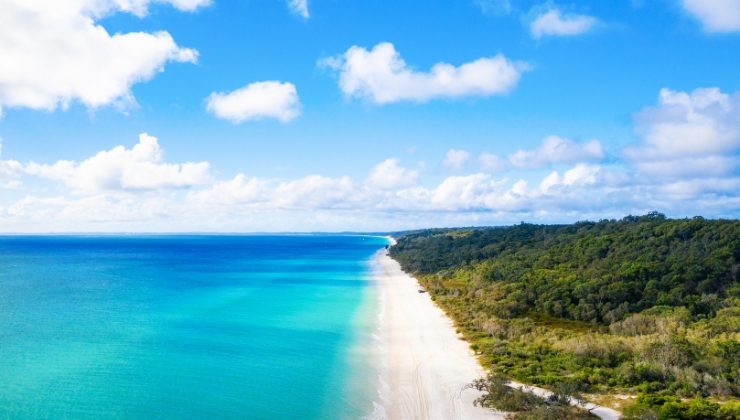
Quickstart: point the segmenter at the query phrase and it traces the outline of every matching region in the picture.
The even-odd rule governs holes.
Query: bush
[[[718,418],[722,420],[740,420],[740,402],[729,402],[722,405],[717,411]]]
[[[546,420],[589,419],[594,418],[589,413],[570,405],[572,398],[582,402],[579,392],[583,385],[576,381],[561,382],[555,385],[553,395],[546,400],[533,394],[508,386],[509,380],[500,374],[492,374],[487,377],[476,380],[467,386],[484,394],[474,401],[476,405],[512,413],[506,418],[522,420],[529,419]]]
[[[543,399],[535,395],[508,386],[509,380],[503,376],[495,374],[491,374],[486,378],[477,379],[472,383],[467,386],[483,393],[483,395],[475,400],[475,405],[511,412],[528,411],[544,403]]]
[[[565,420],[594,419],[595,417],[587,412],[573,408],[574,407],[558,406],[544,405],[538,407],[531,411],[520,413],[514,413],[507,416],[507,419],[514,420]]]
[[[623,408],[622,413],[622,420],[658,420],[658,413],[656,409],[648,405],[638,403],[633,405]]]
[[[672,396],[648,395],[639,395],[633,406],[628,407],[623,411],[624,419],[645,420],[653,419],[662,420],[711,420],[715,419],[726,420],[740,420],[740,404],[732,402],[723,405],[704,399],[695,399],[688,401],[682,401],[676,397]]]

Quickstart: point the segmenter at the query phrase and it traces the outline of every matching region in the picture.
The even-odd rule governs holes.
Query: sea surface
[[[245,419],[358,419],[370,413],[377,392],[371,350],[376,315],[368,259],[388,242],[384,238],[367,236],[18,236],[0,237],[0,418],[25,419]]]

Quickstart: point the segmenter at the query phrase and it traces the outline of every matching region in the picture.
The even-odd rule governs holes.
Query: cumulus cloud
[[[738,169],[740,158],[740,94],[730,95],[722,92],[717,88],[700,88],[690,92],[680,92],[667,89],[662,89],[659,95],[657,106],[645,109],[636,115],[636,130],[642,139],[641,143],[627,149],[625,153],[641,171],[653,176],[669,177],[710,176],[728,175],[733,173]]]
[[[705,31],[715,33],[740,31],[740,3],[736,0],[682,0],[681,3],[685,10],[699,20]]]
[[[470,153],[464,150],[454,149],[449,149],[442,164],[446,167],[452,169],[458,169],[467,163],[471,156]]]
[[[312,175],[300,179],[282,182],[274,190],[273,205],[278,208],[310,208],[315,209],[345,207],[350,207],[355,199],[355,184],[350,177],[333,178],[319,175]]]
[[[722,92],[717,88],[699,88],[690,93],[674,91],[669,89],[662,89],[659,95],[658,106],[645,109],[637,115],[637,130],[644,138],[646,148],[641,151],[652,156],[668,157],[727,152],[740,148],[740,95],[731,96]]]
[[[506,161],[497,155],[489,153],[482,153],[478,159],[483,170],[490,172],[501,172],[507,169],[507,165]]]
[[[186,197],[187,202],[198,208],[209,211],[223,211],[228,212],[237,209],[251,209],[260,211],[337,209],[350,208],[359,204],[361,188],[348,176],[335,178],[318,175],[312,175],[296,179],[283,181],[253,177],[249,177],[243,174],[239,174],[230,180],[217,182],[206,188],[189,192]]]
[[[17,188],[20,184],[20,178],[23,172],[23,166],[20,162],[13,160],[2,160],[2,139],[0,139],[0,188]]]
[[[264,211],[289,210],[311,210],[351,208],[361,202],[362,189],[348,176],[335,178],[318,175],[312,175],[292,180],[286,180],[282,181],[252,177],[248,177],[243,174],[238,174],[233,179],[226,181],[220,181],[205,189],[191,192],[187,195],[187,201],[202,208],[212,209],[216,206],[228,205],[238,208],[249,208]]]
[[[173,164],[163,163],[163,152],[156,138],[144,133],[139,136],[139,143],[130,149],[119,146],[107,151],[102,151],[79,163],[63,159],[51,165],[32,163],[27,165],[25,171],[30,174],[62,182],[68,187],[79,192],[155,190],[190,187],[210,182],[210,166],[208,162]]]
[[[740,203],[740,199],[733,193],[740,191],[740,177],[732,177],[724,178],[711,177],[700,179],[676,180],[659,185],[660,192],[664,194],[672,200],[680,201],[683,200],[691,200],[701,196],[704,200],[707,195],[724,197],[727,202]]]
[[[308,0],[288,0],[288,4],[292,12],[299,15],[305,19],[309,18]]]
[[[54,110],[59,107],[66,108],[76,100],[90,108],[113,104],[125,106],[135,101],[131,93],[131,85],[148,80],[163,69],[167,62],[196,62],[198,52],[177,45],[170,34],[165,31],[117,33],[112,35],[96,21],[120,11],[145,16],[151,0],[61,0],[52,2],[37,0],[0,0],[0,58],[0,108],[21,107],[39,110]],[[209,2],[205,0],[162,0],[155,3],[168,3],[181,10],[193,10]]]
[[[339,71],[339,87],[347,97],[365,99],[377,104],[385,104],[404,101],[425,102],[440,98],[456,98],[468,96],[482,96],[503,95],[514,89],[527,65],[523,63],[511,61],[501,54],[491,57],[482,58],[457,66],[445,63],[437,63],[427,72],[416,71],[409,67],[396,50],[393,44],[387,42],[378,44],[370,50],[357,46],[353,46],[340,56],[322,60],[320,65]]]
[[[604,152],[599,140],[594,140],[581,144],[568,139],[553,135],[544,138],[541,144],[538,148],[530,150],[519,150],[512,154],[508,158],[509,162],[514,166],[520,168],[539,168],[554,164],[563,163],[570,163],[600,160],[604,158]]]
[[[250,120],[256,120],[268,118],[276,119],[284,123],[290,122],[300,114],[300,103],[296,87],[291,83],[275,81],[265,81],[252,83],[244,87],[228,93],[214,92],[207,98],[207,110],[220,118],[228,120],[234,123],[239,123]]]
[[[530,23],[529,27],[531,35],[537,39],[547,36],[574,36],[586,33],[593,29],[598,22],[597,19],[591,16],[578,14],[565,14],[555,7],[538,14]]]
[[[600,165],[578,164],[564,172],[562,176],[556,171],[546,176],[534,187],[530,186],[530,182],[524,179],[512,180],[505,178],[496,179],[489,174],[481,173],[462,176],[452,176],[445,179],[431,191],[427,211],[494,212],[514,214],[518,213],[541,212],[561,213],[575,209],[585,210],[610,205],[615,201],[608,198],[618,191],[618,176],[607,173]],[[599,201],[593,202],[598,197]]]
[[[382,190],[386,190],[407,187],[409,187],[416,184],[420,174],[417,171],[411,170],[402,166],[397,158],[389,158],[374,167],[367,180],[367,184],[372,188],[377,188]]]
[[[254,177],[248,177],[243,174],[237,174],[233,179],[214,183],[210,188],[197,191],[190,192],[188,196],[189,201],[200,204],[227,205],[259,204],[268,201],[269,184],[264,180]]]
[[[540,184],[540,190],[544,193],[552,193],[560,191],[564,186],[565,188],[574,186],[581,187],[595,185],[602,170],[600,166],[581,163],[566,171],[562,177],[556,170],[544,178]]]
[[[115,9],[133,14],[140,17],[145,17],[148,13],[148,9],[151,4],[167,4],[181,11],[186,11],[191,12],[201,7],[208,6],[212,0],[81,0],[74,3],[80,5],[82,9],[91,13],[95,16],[100,16],[110,12],[111,9]]]
[[[452,176],[445,179],[432,191],[431,198],[431,203],[433,207],[440,209],[449,211],[467,209],[480,209],[491,206],[491,199],[501,195],[503,182],[494,180],[487,174],[480,173],[466,176]]]

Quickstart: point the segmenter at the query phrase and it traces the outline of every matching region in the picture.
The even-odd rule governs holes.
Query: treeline
[[[489,309],[499,317],[510,318],[533,310],[551,316],[607,324],[623,319],[626,315],[657,306],[686,306],[693,315],[713,316],[722,306],[728,288],[736,285],[740,269],[740,221],[710,221],[699,217],[688,220],[668,220],[662,215],[653,213],[642,217],[630,216],[618,221],[583,222],[572,225],[554,226],[525,224],[509,227],[456,230],[436,230],[407,234],[391,250],[391,254],[408,271],[418,274],[443,273],[464,268],[472,281],[487,284],[501,282],[499,292],[507,297],[495,301]]]
[[[670,220],[655,212],[644,216],[630,216],[623,219],[550,226],[526,224],[506,227],[417,231],[402,234],[390,253],[406,270],[415,274],[434,299],[451,315],[485,363],[491,364],[492,371],[529,383],[552,386],[567,378],[588,392],[639,394],[643,396],[632,409],[656,413],[694,412],[699,407],[716,407],[702,403],[707,396],[720,402],[740,396],[740,221],[730,220],[706,220],[701,218]],[[701,399],[690,406],[661,396]],[[740,410],[738,404],[720,404],[723,412]],[[682,417],[663,415],[663,418],[702,418],[687,414]],[[663,409],[656,401],[668,404]]]

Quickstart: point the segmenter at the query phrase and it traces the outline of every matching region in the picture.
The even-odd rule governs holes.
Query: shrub
[[[644,420],[650,419],[667,420],[696,420],[731,419],[740,418],[740,406],[736,403],[728,403],[723,406],[717,403],[704,399],[695,399],[688,401],[682,401],[676,397],[672,396],[648,395],[640,395],[636,400],[634,405],[626,408],[623,412],[625,420],[635,419]]]
[[[722,405],[717,411],[717,415],[719,419],[724,420],[740,420],[740,402],[729,402]]]
[[[475,400],[475,404],[479,406],[512,412],[528,411],[544,403],[543,399],[537,396],[508,386],[508,379],[503,376],[496,374],[492,374],[485,378],[478,379],[467,386],[483,393],[479,398]]]

